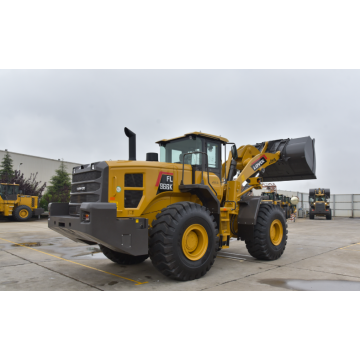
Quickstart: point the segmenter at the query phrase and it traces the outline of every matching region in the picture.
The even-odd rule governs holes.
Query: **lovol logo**
[[[173,191],[173,173],[170,173],[160,172],[157,181],[156,186],[158,186],[158,189],[157,194],[167,191]]]
[[[85,191],[85,186],[80,186],[82,187],[77,187],[77,191]]]
[[[256,171],[263,165],[267,162],[265,156],[262,156],[261,158],[254,162],[251,166],[254,171]]]

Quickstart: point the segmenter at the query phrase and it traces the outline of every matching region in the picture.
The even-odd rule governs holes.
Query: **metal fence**
[[[332,210],[332,216],[347,217],[360,217],[360,194],[334,194],[330,196],[330,207]],[[309,194],[303,193],[298,193],[299,201],[298,208],[302,208],[304,211],[309,210]]]
[[[332,216],[343,217],[360,217],[360,194],[332,194],[330,197],[330,207],[332,210]],[[309,194],[300,192],[278,190],[278,194],[283,194],[287,196],[298,196],[299,200],[299,204],[297,206],[298,210],[302,209],[304,212],[309,211]],[[254,190],[254,195],[259,195],[263,190]]]

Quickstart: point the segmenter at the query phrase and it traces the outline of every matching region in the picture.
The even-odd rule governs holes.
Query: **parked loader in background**
[[[318,188],[320,189],[309,189],[309,208],[310,206],[309,217],[310,219],[314,219],[314,215],[323,217],[325,216],[327,220],[332,220],[332,211],[330,208],[330,189]]]
[[[129,160],[95,162],[73,168],[70,203],[49,203],[49,228],[75,241],[93,245],[98,244],[106,257],[115,262],[124,265],[140,263],[149,257],[156,268],[164,275],[177,280],[193,280],[201,277],[211,268],[220,249],[228,248],[232,237],[245,241],[247,249],[253,257],[263,260],[276,260],[283,254],[287,240],[287,224],[283,213],[277,206],[261,203],[261,197],[244,195],[253,189],[262,189],[261,180],[277,179],[275,181],[310,179],[315,179],[315,162],[314,141],[310,137],[270,141],[237,147],[224,137],[194,132],[168,140],[160,140],[160,163],[157,153],[147,153],[145,161],[136,161],[136,135],[125,127],[125,133],[129,138]],[[228,158],[222,163],[221,147],[233,144]],[[249,186],[241,190],[245,181]]]
[[[262,197],[261,202],[264,203],[270,203],[281,208],[284,214],[286,219],[290,218],[292,213],[293,213],[293,207],[290,201],[290,198],[285,196],[286,195],[278,194],[276,191],[272,190],[273,191],[266,192],[262,192],[261,195]]]
[[[292,209],[289,197],[286,196],[282,194],[278,194],[278,198],[280,203],[280,205],[284,212],[286,217],[286,219],[290,218],[292,213]]]
[[[30,219],[33,215],[41,215],[44,211],[44,209],[38,207],[38,196],[22,195],[19,189],[19,184],[0,184],[0,215],[6,216],[11,218],[17,221],[26,221]]]

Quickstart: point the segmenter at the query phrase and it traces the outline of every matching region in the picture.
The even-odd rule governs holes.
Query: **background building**
[[[8,151],[13,161],[13,170],[19,170],[24,173],[25,179],[29,177],[31,173],[37,173],[37,181],[41,181],[41,186],[45,181],[49,186],[49,182],[52,176],[55,175],[55,171],[59,168],[61,159],[56,160],[52,159],[29,155],[12,152]],[[81,164],[64,161],[64,163],[68,172],[71,173],[73,167]],[[5,155],[6,151],[0,149],[0,163]]]

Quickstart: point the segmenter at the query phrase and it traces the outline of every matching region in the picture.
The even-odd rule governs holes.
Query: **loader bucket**
[[[325,193],[326,198],[330,198],[330,189],[326,188],[325,189],[321,188],[320,189],[322,193]],[[309,189],[309,196],[313,198],[315,198],[315,192],[318,192],[319,189]]]
[[[264,182],[301,180],[316,179],[315,139],[311,139],[309,135],[308,137],[306,137],[291,139],[282,139],[270,141],[268,143],[268,147],[266,152],[273,153],[280,151],[281,153],[280,159],[274,164],[266,168],[264,173],[260,175],[263,179]],[[262,149],[265,143],[261,143],[254,145],[258,150]]]

